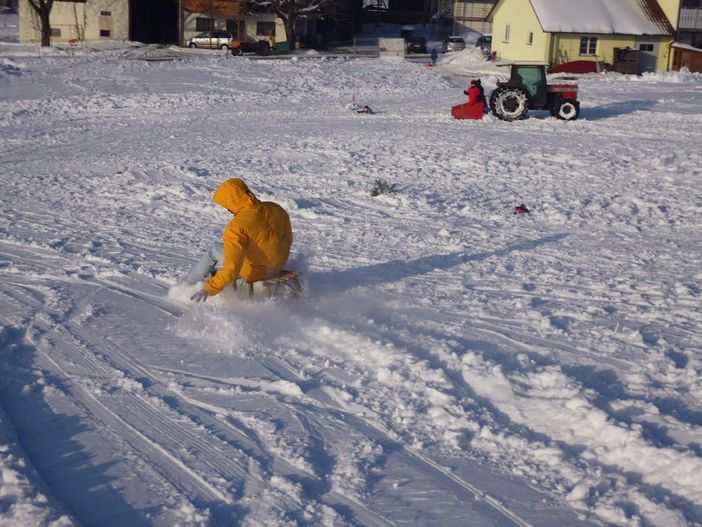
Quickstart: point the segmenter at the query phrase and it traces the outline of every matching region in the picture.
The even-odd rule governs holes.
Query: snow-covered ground
[[[582,525],[683,526],[702,522],[701,242],[702,75],[669,73],[633,77],[605,74],[580,77],[581,119],[567,124],[537,111],[521,122],[451,120],[449,106],[462,102],[470,69],[377,59],[258,61],[221,55],[143,48],[33,52],[9,44],[0,62],[0,524],[22,526],[323,525],[548,526]],[[291,213],[295,236],[292,267],[303,270],[307,296],[303,301],[249,302],[232,291],[195,306],[178,281],[229,219],[210,199],[215,187],[228,177],[242,177],[261,198],[278,201]],[[395,194],[369,195],[377,179],[398,186]],[[378,113],[363,116],[349,111],[352,96]],[[520,202],[532,210],[527,216],[511,214]],[[482,71],[489,92],[498,74]]]
[[[19,39],[18,15],[15,13],[0,13],[0,43],[9,43],[7,42],[17,43]]]

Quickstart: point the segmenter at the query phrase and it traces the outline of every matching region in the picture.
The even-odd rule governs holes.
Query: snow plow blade
[[[451,112],[452,116],[456,119],[469,119],[478,120],[482,119],[484,111],[483,103],[472,104],[468,103],[463,104],[454,106],[451,108]]]

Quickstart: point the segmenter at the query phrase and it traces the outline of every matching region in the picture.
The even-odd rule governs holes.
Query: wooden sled
[[[301,272],[286,270],[282,270],[278,275],[251,282],[246,282],[248,289],[248,295],[251,300],[254,296],[254,283],[261,283],[266,292],[267,298],[273,298],[283,291],[290,291],[294,299],[302,295],[303,290],[298,278],[301,274]],[[236,286],[236,281],[234,285]]]

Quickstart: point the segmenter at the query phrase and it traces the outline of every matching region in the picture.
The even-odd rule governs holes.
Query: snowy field
[[[402,526],[682,526],[702,523],[702,250],[702,75],[671,73],[631,77],[607,74],[580,77],[581,120],[565,123],[537,111],[521,122],[451,120],[450,105],[462,103],[469,76],[458,77],[457,57],[434,69],[417,63],[376,59],[304,59],[259,61],[207,52],[162,51],[163,61],[143,48],[36,52],[15,44],[0,47],[0,525],[22,526]],[[249,302],[232,291],[195,306],[179,281],[230,218],[210,200],[219,182],[241,176],[262,199],[277,201],[291,213],[294,235],[292,267],[304,271],[306,299]],[[396,192],[370,197],[377,178],[396,186]],[[360,116],[347,108],[353,97],[378,113]],[[489,93],[498,77],[495,72],[482,76]],[[522,202],[532,213],[512,215]]]

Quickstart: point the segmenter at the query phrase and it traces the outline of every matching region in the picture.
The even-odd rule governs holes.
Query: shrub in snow
[[[376,179],[373,187],[371,190],[371,196],[375,197],[381,194],[394,193],[396,192],[396,184],[388,184],[385,180],[381,179]]]

